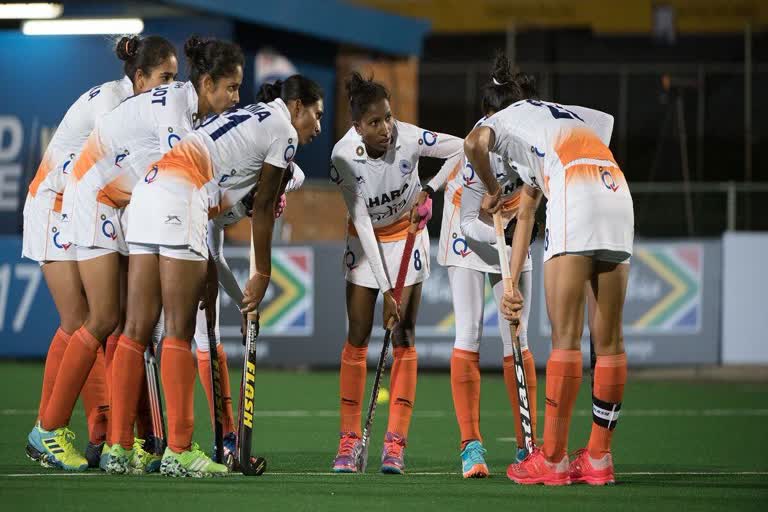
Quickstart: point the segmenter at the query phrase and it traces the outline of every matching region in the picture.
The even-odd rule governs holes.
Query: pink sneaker
[[[571,485],[571,480],[569,474],[569,460],[567,455],[564,455],[561,461],[554,463],[548,462],[540,448],[535,447],[531,453],[520,463],[508,465],[507,473],[507,477],[519,484],[529,485],[532,484],[540,484],[556,486],[565,485]]]
[[[404,474],[404,455],[406,444],[406,438],[392,432],[386,432],[384,446],[382,452],[382,459],[381,472],[387,474]]]
[[[575,454],[575,459],[570,463],[569,472],[571,481],[575,483],[585,483],[596,486],[614,484],[615,482],[613,462],[611,454],[608,453],[598,460],[591,457],[587,449],[580,449]]]
[[[333,463],[333,471],[337,473],[356,473],[358,470],[358,458],[362,448],[362,441],[355,432],[341,432],[338,451]]]

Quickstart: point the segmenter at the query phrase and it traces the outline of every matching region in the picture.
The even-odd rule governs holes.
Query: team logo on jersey
[[[530,147],[531,152],[537,155],[538,157],[542,158],[546,155],[545,154],[544,152],[540,152],[535,146],[531,146],[531,149]]]
[[[355,151],[356,151],[356,155],[361,158],[364,154],[364,150],[363,146],[358,146]]]
[[[601,179],[605,187],[615,192],[619,189],[619,185],[615,181],[610,171],[601,167],[600,170]]]
[[[166,219],[164,223],[168,225],[180,225],[183,223],[182,222],[179,216],[175,215],[166,215]]]
[[[408,160],[404,159],[400,161],[399,166],[401,174],[405,176],[410,174],[413,172],[413,168],[411,164]]]
[[[467,161],[467,163],[462,173],[462,177],[465,186],[469,186],[476,183],[475,176],[475,172],[472,164]]]
[[[436,133],[431,131],[425,130],[421,138],[419,139],[418,144],[421,145],[432,146],[436,144],[438,137]]]
[[[62,171],[63,174],[69,174],[69,170],[68,169],[69,165],[71,162],[71,160],[68,160],[63,164]]]
[[[60,244],[58,241],[60,234],[59,230],[55,227],[52,228],[53,235],[52,239],[53,243],[57,248],[65,250],[65,251],[68,250],[72,243]]]
[[[340,174],[340,173],[333,163],[331,163],[330,166],[329,173],[329,177],[330,181],[338,185],[342,183],[343,179]]]
[[[117,234],[115,226],[110,220],[104,220],[102,224],[102,233],[108,238],[114,240],[117,238]],[[104,218],[103,214],[101,218]]]
[[[116,166],[121,168],[120,162],[121,162],[130,154],[128,150],[126,149],[120,153],[116,156],[115,160],[115,164]]]
[[[284,154],[284,159],[285,161],[290,162],[294,156],[296,151],[296,149],[294,145],[293,144],[289,144],[286,148]]]
[[[344,264],[347,268],[347,269],[351,271],[357,267],[356,262],[356,257],[353,251],[347,246],[347,249],[344,255]]]
[[[176,142],[181,140],[180,136],[174,133],[170,133],[168,137],[167,142],[169,147],[172,148]],[[172,131],[172,128],[169,127],[169,131],[173,132]]]
[[[467,242],[464,238],[459,237],[457,233],[452,233],[453,242],[452,247],[454,253],[464,258],[473,253],[469,250]]]
[[[157,177],[158,173],[158,167],[157,165],[153,165],[149,171],[147,173],[144,178],[144,181],[149,184],[155,181]]]

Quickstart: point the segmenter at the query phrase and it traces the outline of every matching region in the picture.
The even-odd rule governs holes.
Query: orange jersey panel
[[[570,131],[555,144],[555,149],[561,162],[564,166],[571,162],[580,159],[591,159],[611,161],[615,163],[612,153],[609,148],[605,145],[593,131],[587,128],[577,128]]]

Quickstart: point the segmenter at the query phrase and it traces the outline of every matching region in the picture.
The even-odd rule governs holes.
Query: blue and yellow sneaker
[[[39,453],[39,461],[42,467],[52,467],[70,471],[85,471],[88,467],[88,462],[73,445],[75,434],[68,427],[62,427],[52,431],[46,431],[38,423],[28,435],[28,443],[33,450]]]
[[[489,474],[489,470],[484,457],[486,450],[479,441],[475,440],[468,443],[461,453],[462,467],[463,478],[486,478]]]
[[[105,471],[110,474],[134,474],[134,469],[132,465],[135,453],[135,450],[132,448],[128,450],[122,447],[119,443],[114,443],[111,447],[107,456],[107,460],[105,466]]]
[[[36,463],[40,463],[41,452],[36,449],[28,440],[25,450],[25,455],[26,453],[27,458]],[[38,420],[32,430],[28,436],[28,438],[33,435],[35,428],[39,427],[40,423]]]
[[[198,443],[193,443],[190,450],[179,453],[172,451],[169,446],[165,451],[162,459],[160,471],[162,475],[173,477],[182,477],[203,478],[217,476],[226,476],[229,472],[227,466],[213,462],[199,447]]]
[[[134,474],[159,472],[161,462],[161,456],[155,453],[150,449],[148,450],[144,448],[146,441],[135,437],[133,447],[133,456],[131,460],[131,469]],[[150,441],[149,446],[153,446],[154,443]]]

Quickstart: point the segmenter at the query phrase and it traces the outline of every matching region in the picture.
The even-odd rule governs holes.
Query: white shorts
[[[139,181],[133,190],[131,201],[128,207],[129,215],[127,234],[127,240],[131,247],[131,253],[134,254],[134,246],[146,246],[162,248],[187,249],[186,254],[198,256],[185,258],[179,253],[172,257],[184,259],[207,259],[208,196],[205,188],[198,189],[195,185],[181,178],[177,178],[168,173],[159,175],[158,179],[149,183],[144,180]],[[161,253],[152,249],[155,254]]]
[[[347,281],[360,286],[375,289],[380,289],[358,237],[347,234],[347,246],[343,259],[343,264],[346,270],[345,277]],[[410,286],[421,282],[429,278],[430,270],[429,236],[426,227],[416,235],[404,286]],[[377,242],[385,271],[393,288],[397,277],[406,241],[406,239],[389,242]]]
[[[70,179],[64,191],[64,214],[63,225],[64,235],[77,246],[77,259],[80,261],[110,252],[118,252],[123,255],[128,255],[128,247],[125,239],[126,209],[113,207],[97,201],[99,190],[95,188],[85,181],[76,182]],[[80,249],[105,249],[106,251],[94,251],[80,250]]]
[[[28,194],[25,203],[23,213],[23,227],[22,256],[38,262],[42,264],[50,261],[74,261],[76,253],[71,243],[64,238],[61,229],[61,213],[55,211],[45,204]]]
[[[544,235],[544,262],[559,254],[589,251],[610,251],[626,260],[631,256],[633,248],[634,226],[633,202],[627,183],[621,170],[613,164],[597,165],[592,161],[578,162],[567,165],[564,171],[552,173],[549,185],[550,195],[547,204],[546,227]]]
[[[150,254],[164,256],[169,258],[196,261],[205,261],[209,258],[207,256],[194,251],[188,246],[174,246],[151,244],[128,243],[129,255],[135,255]]]
[[[456,266],[491,273],[500,274],[499,258],[496,246],[466,239],[462,233],[460,222],[460,207],[446,200],[444,206],[438,250],[437,261],[440,265],[447,267]],[[533,268],[529,249],[528,255],[522,269],[523,272],[529,271]],[[508,245],[507,254],[512,252]]]

